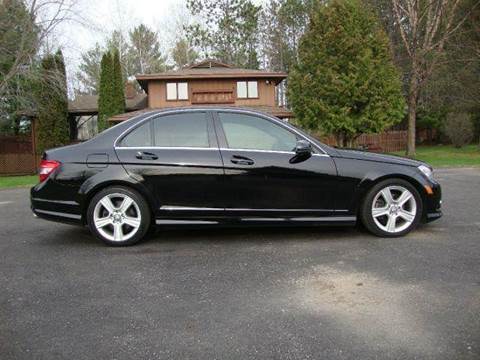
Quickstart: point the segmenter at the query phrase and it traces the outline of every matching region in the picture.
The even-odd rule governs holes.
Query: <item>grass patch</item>
[[[4,188],[8,188],[26,186],[32,186],[38,183],[38,175],[33,175],[29,176],[4,176],[0,177],[0,189]]]
[[[435,167],[451,167],[480,166],[480,151],[478,145],[470,145],[460,148],[456,148],[450,145],[439,145],[435,146],[419,146],[416,150],[416,159],[427,163]],[[402,152],[394,152],[395,155],[405,156],[405,152],[401,151]]]

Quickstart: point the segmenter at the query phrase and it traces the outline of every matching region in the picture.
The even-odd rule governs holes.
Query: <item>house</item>
[[[238,68],[233,67],[215,60],[205,60],[201,62],[176,71],[170,71],[154,74],[142,74],[136,76],[136,80],[147,96],[145,108],[112,117],[108,121],[115,122],[123,121],[148,110],[174,107],[220,105],[252,108],[282,118],[293,118],[292,112],[283,107],[278,105],[278,98],[279,84],[287,77],[286,73]]]

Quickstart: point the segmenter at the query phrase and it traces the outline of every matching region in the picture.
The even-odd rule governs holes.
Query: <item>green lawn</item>
[[[24,186],[32,186],[38,183],[39,182],[38,177],[38,175],[32,175],[30,176],[0,176],[0,189],[4,188],[8,188]]]
[[[480,166],[480,151],[478,145],[469,145],[458,149],[450,145],[440,145],[436,146],[418,146],[416,152],[416,159],[423,161],[434,167],[449,167],[472,166]],[[402,151],[393,153],[396,155],[404,156],[406,154]]]

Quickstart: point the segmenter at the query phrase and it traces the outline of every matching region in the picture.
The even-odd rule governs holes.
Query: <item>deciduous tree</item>
[[[421,91],[438,66],[445,58],[445,46],[449,38],[459,30],[467,17],[460,15],[459,11],[461,0],[392,0],[393,13],[395,22],[409,60],[408,67],[408,84],[407,88],[408,116],[408,129],[407,156],[415,156],[415,151],[417,106]],[[474,2],[472,9],[478,6],[478,0]]]

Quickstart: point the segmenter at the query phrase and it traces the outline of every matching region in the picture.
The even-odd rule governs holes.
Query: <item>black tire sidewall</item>
[[[109,246],[127,246],[135,244],[144,239],[150,228],[151,218],[150,210],[146,201],[137,191],[123,186],[111,186],[100,191],[94,195],[89,204],[87,211],[87,223],[90,230],[95,236]],[[93,217],[94,219],[94,210],[97,203],[105,196],[113,193],[119,193],[127,195],[133,199],[138,205],[141,215],[141,222],[140,227],[135,235],[128,240],[119,242],[110,240],[105,238],[99,233],[94,224]]]
[[[421,220],[423,212],[423,201],[417,189],[409,182],[404,179],[388,179],[375,184],[367,193],[362,204],[360,213],[362,222],[369,231],[374,234],[381,237],[400,237],[407,234],[418,226]],[[394,185],[401,186],[409,190],[413,195],[415,199],[417,208],[415,219],[409,227],[398,233],[389,233],[378,227],[375,223],[371,212],[373,200],[377,193],[382,189],[388,186],[392,186]]]

